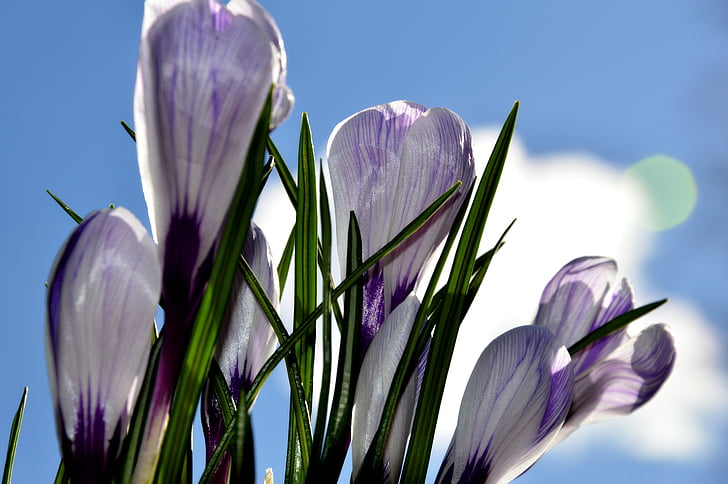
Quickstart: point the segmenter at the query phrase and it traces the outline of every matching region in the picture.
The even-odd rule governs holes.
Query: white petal
[[[410,334],[414,320],[420,304],[415,296],[410,296],[388,316],[369,347],[361,366],[356,389],[352,423],[352,456],[353,476],[357,473],[370,446],[379,425],[384,405],[396,370]],[[384,460],[389,470],[389,474],[395,482],[400,472],[415,403],[415,379],[414,376],[401,398],[396,411],[385,451]]]

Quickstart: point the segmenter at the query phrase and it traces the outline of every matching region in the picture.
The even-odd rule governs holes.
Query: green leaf
[[[70,484],[70,477],[66,473],[64,462],[61,460],[56,476],[54,480],[54,484]]]
[[[289,168],[277,147],[269,136],[267,142],[267,148],[275,160],[274,164],[275,168],[278,173],[285,190],[294,208],[297,207],[298,188],[297,187],[296,182]],[[311,154],[313,157],[313,149],[311,146]]]
[[[236,483],[255,482],[255,464],[252,426],[248,410],[243,406],[239,406],[235,422],[236,429],[231,451],[231,463],[230,482]],[[244,402],[244,390],[240,397]]]
[[[296,211],[294,265],[294,330],[316,309],[317,287],[317,253],[318,249],[315,162],[311,132],[306,113],[302,117],[302,122],[299,143],[298,170],[298,190],[296,200]],[[300,483],[307,472],[310,458],[311,435],[300,435],[294,416],[303,413],[301,409],[297,409],[298,402],[291,396],[291,418],[289,422],[289,449],[286,470],[286,482]],[[315,338],[315,326],[297,346],[295,354],[299,365],[306,403],[310,407],[312,403],[313,393]]]
[[[74,211],[58,197],[53,193],[49,190],[45,190],[53,199],[75,222],[79,224],[82,222],[83,218]]]
[[[322,464],[318,475],[313,475],[309,482],[336,482],[346,455],[351,435],[351,419],[360,360],[357,350],[361,329],[363,310],[363,284],[361,279],[345,293],[345,320],[341,337],[335,387],[322,459]],[[361,255],[362,247],[360,230],[355,215],[350,212],[347,248],[347,274],[351,274],[355,268],[361,266]]]
[[[278,273],[280,294],[283,294],[294,251],[295,237],[295,227],[292,227],[291,231],[279,263],[277,270]]]
[[[214,261],[209,281],[192,328],[189,346],[186,351],[171,407],[166,433],[162,444],[155,481],[165,483],[178,481],[179,472],[183,464],[185,446],[179,444],[188,440],[199,397],[212,360],[216,342],[229,299],[239,255],[247,237],[250,219],[257,200],[249,195],[259,190],[271,109],[271,99],[270,94],[255,130],[234,199],[229,211]]]
[[[2,484],[10,484],[12,475],[12,472],[16,451],[19,435],[27,399],[28,387],[24,387],[18,408],[15,414],[12,422],[7,451],[4,469]]]
[[[135,131],[124,121],[120,121],[121,125],[127,134],[131,137],[134,142],[136,142],[136,136]]]
[[[237,407],[230,392],[223,374],[214,358],[209,371],[206,391],[213,391],[216,398],[219,404],[225,426],[231,425],[237,414]],[[207,484],[213,476],[214,472],[218,466],[228,446],[221,446],[219,442],[215,451],[207,463],[198,484]],[[205,398],[204,391],[202,398]]]
[[[127,484],[131,482],[135,464],[142,444],[142,440],[152,399],[156,372],[162,345],[162,338],[157,338],[155,325],[153,324],[151,337],[152,345],[143,381],[130,422],[129,431],[123,442],[120,462],[122,463],[117,481],[123,484]]]
[[[515,126],[518,108],[516,102],[501,131],[488,163],[484,176],[479,184],[459,241],[441,308],[433,317],[435,321],[435,327],[413,423],[412,430],[402,475],[402,481],[409,483],[424,483],[430,458],[434,435],[445,383],[460,323],[465,315],[467,295],[473,272],[478,249],[492,202],[504,167],[509,145]]]
[[[322,289],[322,304],[323,308],[322,323],[322,365],[321,388],[312,448],[313,448],[310,476],[315,473],[315,469],[320,465],[328,410],[329,395],[331,378],[331,366],[332,310],[332,300],[333,280],[329,276],[331,269],[331,244],[332,238],[331,215],[327,190],[323,172],[323,166],[320,162],[319,169],[319,209],[321,224],[321,259],[320,263],[321,271],[324,282]]]
[[[609,335],[626,326],[635,320],[645,315],[666,303],[668,299],[663,299],[645,305],[627,312],[611,320],[605,324],[591,332],[568,348],[569,352],[572,356],[589,345]]]

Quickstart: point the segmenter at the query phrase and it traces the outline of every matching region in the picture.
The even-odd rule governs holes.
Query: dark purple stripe
[[[68,455],[64,455],[64,460],[67,464],[73,483],[92,483],[109,482],[111,470],[110,464],[117,455],[119,439],[117,428],[114,449],[108,449],[105,436],[106,425],[104,417],[104,410],[99,401],[101,397],[88,394],[80,395],[77,409],[75,433],[72,439],[72,452]]]
[[[362,323],[359,354],[361,362],[371,342],[381,326],[385,318],[384,309],[384,280],[382,271],[373,272],[364,275],[369,279],[364,283],[362,309],[363,307]]]
[[[195,266],[198,259],[200,248],[200,221],[192,215],[174,213],[171,218],[169,229],[165,242],[164,253],[162,292],[162,299],[165,310],[170,309],[174,311],[189,312],[196,304],[201,295],[204,284],[199,282],[199,275],[196,281]]]

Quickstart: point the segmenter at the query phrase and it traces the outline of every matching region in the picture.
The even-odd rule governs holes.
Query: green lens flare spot
[[[688,219],[696,205],[698,192],[696,181],[689,167],[678,160],[665,155],[654,155],[637,162],[626,170],[625,175],[626,181],[637,185],[644,194],[647,204],[647,210],[642,222],[648,230],[661,231],[676,227]]]

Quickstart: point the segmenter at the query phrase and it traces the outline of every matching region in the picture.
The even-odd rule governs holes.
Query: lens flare
[[[696,181],[689,167],[680,161],[665,155],[653,155],[637,162],[625,171],[625,180],[638,186],[643,193],[648,203],[648,210],[641,221],[647,229],[655,231],[663,231],[676,227],[688,219],[695,207],[698,193]]]

